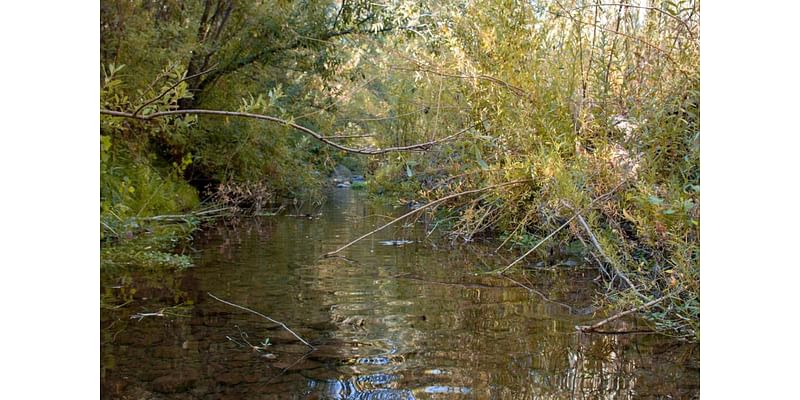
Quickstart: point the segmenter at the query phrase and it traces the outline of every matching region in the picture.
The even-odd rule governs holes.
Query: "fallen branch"
[[[231,209],[231,207],[222,207],[224,208],[202,211],[189,213],[187,214],[165,215],[161,215],[155,216],[138,218],[141,220],[149,221],[174,220],[184,220],[191,217],[199,218],[199,217],[210,214],[221,213],[224,211]]]
[[[586,333],[593,332],[598,328],[608,323],[616,320],[625,316],[639,311],[646,308],[654,305],[662,301],[668,297],[666,295],[654,300],[653,300],[635,308],[625,311],[619,313],[598,322],[590,326],[575,326],[578,331]],[[610,333],[608,332],[602,332],[605,333]]]
[[[264,383],[265,386],[272,382],[274,380],[283,375],[287,371],[291,368],[299,363],[310,355],[314,350],[315,349],[312,349],[303,354],[303,355],[291,364],[283,369],[281,372],[275,375],[268,380]]]
[[[392,152],[413,151],[424,151],[435,145],[451,140],[473,128],[473,126],[484,122],[485,120],[472,124],[458,132],[443,138],[427,142],[405,146],[391,147],[382,149],[360,148],[352,148],[339,144],[320,134],[304,126],[277,117],[266,115],[243,112],[197,109],[177,110],[161,111],[146,115],[138,115],[126,112],[101,109],[100,114],[108,115],[118,117],[148,121],[159,118],[177,115],[216,115],[249,118],[263,120],[278,123],[293,128],[311,136],[315,139],[323,143],[340,150],[352,153],[368,155],[378,155]]]
[[[130,318],[132,319],[136,319],[140,321],[146,317],[165,317],[169,315],[173,316],[182,317],[189,317],[186,315],[178,314],[168,310],[178,307],[172,307],[164,308],[156,312],[151,312],[137,313],[133,314]],[[124,306],[127,302],[123,304]]]
[[[165,316],[163,312],[164,311],[163,309],[157,312],[138,313],[131,315],[130,319],[136,319],[139,321],[146,317],[153,317],[155,316],[160,317],[164,317]]]
[[[221,299],[217,297],[210,293],[207,293],[210,297],[220,302],[252,313],[268,320],[269,321],[282,327],[294,336],[299,340],[310,348],[315,349],[315,347],[305,340],[292,330],[283,323],[275,320],[265,315],[251,309],[229,302]]]
[[[507,237],[494,251],[496,253],[512,238],[513,238],[516,233],[522,226],[526,224],[530,215],[530,214],[531,213],[527,214],[526,215],[523,219]]]
[[[498,272],[500,275],[525,258],[558,232],[568,225],[573,220],[580,216],[580,214],[590,208],[598,201],[612,194],[628,180],[623,180],[610,191],[594,199],[585,207],[571,217],[564,223],[540,241],[528,251],[504,268]]]
[[[648,298],[638,291],[631,281],[628,278],[612,260],[605,253],[602,249],[597,238],[593,233],[588,225],[581,215],[578,214],[578,220],[588,235],[592,243],[597,250],[600,254],[608,263],[612,267],[614,271],[636,294],[642,298],[646,299]]]
[[[323,257],[329,257],[334,255],[356,243],[394,224],[399,221],[424,210],[440,204],[453,198],[469,194],[479,193],[480,192],[497,188],[524,183],[531,182],[530,178],[523,180],[518,180],[490,186],[449,195],[426,204],[401,216],[396,218],[374,230],[367,233],[339,248],[334,251],[325,254]]]
[[[564,303],[553,300],[549,298],[541,292],[531,287],[525,285],[521,283],[506,275],[501,275],[505,278],[511,281],[517,285],[527,290],[536,294],[540,297],[546,302],[552,303],[563,307],[568,309],[571,314],[574,309],[570,306]]]

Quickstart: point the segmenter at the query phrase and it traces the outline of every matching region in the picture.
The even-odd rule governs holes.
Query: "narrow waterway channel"
[[[478,244],[454,245],[427,240],[423,223],[390,228],[345,250],[342,258],[319,259],[321,255],[374,228],[380,222],[408,210],[371,203],[362,193],[336,188],[324,206],[307,218],[283,215],[221,222],[206,229],[194,239],[195,267],[182,271],[102,271],[101,292],[124,307],[101,310],[101,390],[103,398],[193,399],[320,398],[345,399],[426,399],[430,398],[589,399],[695,398],[699,396],[699,348],[651,334],[621,335],[580,335],[573,327],[600,318],[591,314],[592,296],[601,289],[592,282],[598,271],[573,265],[514,273],[507,278],[481,273],[505,264],[503,257],[490,255],[491,247]],[[212,299],[207,293],[260,312],[282,322],[316,346],[313,352],[280,326]],[[412,241],[403,245],[386,245],[387,240]]]

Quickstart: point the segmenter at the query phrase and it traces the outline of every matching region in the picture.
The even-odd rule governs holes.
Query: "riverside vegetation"
[[[219,214],[260,213],[278,204],[320,205],[328,177],[339,164],[366,173],[368,193],[429,203],[454,193],[473,192],[428,209],[452,240],[498,239],[498,251],[513,251],[519,262],[497,265],[497,271],[528,267],[556,252],[566,252],[597,267],[601,272],[599,303],[613,313],[634,309],[662,334],[700,340],[699,1],[609,2],[571,0],[532,2],[500,1],[319,1],[239,2],[231,0],[181,1],[101,1],[100,184],[101,268],[140,266],[186,268],[192,259],[175,251],[205,219]]]

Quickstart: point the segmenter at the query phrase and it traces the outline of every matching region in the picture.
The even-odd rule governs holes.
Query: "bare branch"
[[[356,243],[394,224],[399,221],[424,210],[440,204],[453,198],[476,193],[497,188],[530,182],[533,180],[527,179],[523,180],[518,180],[471,190],[449,195],[426,204],[401,216],[396,218],[374,230],[365,234],[341,247],[331,252],[325,254],[323,257],[330,257],[338,253]]]
[[[525,258],[558,232],[568,225],[575,219],[579,217],[581,213],[589,209],[598,201],[612,194],[628,180],[623,180],[610,191],[594,199],[585,207],[576,213],[570,218],[546,237],[544,238],[529,250],[521,256],[498,272],[501,274],[503,273]]]
[[[593,7],[615,7],[617,6],[631,8],[642,9],[656,11],[680,23],[684,27],[686,28],[687,32],[692,39],[695,38],[691,29],[687,22],[676,16],[671,14],[660,8],[648,6],[643,6],[621,3],[604,3],[600,4],[588,4],[570,9],[569,11],[574,11],[586,8]]]
[[[593,332],[598,328],[608,323],[616,320],[625,316],[639,311],[646,308],[654,305],[662,301],[668,297],[666,295],[654,300],[653,300],[635,308],[616,314],[610,317],[600,321],[590,326],[576,326],[576,330],[586,333]]]
[[[288,126],[307,134],[319,141],[337,149],[347,152],[368,155],[378,155],[392,152],[413,151],[424,151],[433,146],[453,139],[472,129],[473,126],[486,121],[483,120],[473,124],[453,134],[443,138],[427,142],[404,146],[392,147],[381,149],[373,149],[369,148],[363,149],[347,147],[332,141],[318,133],[308,128],[286,120],[277,117],[266,115],[242,112],[196,109],[163,111],[145,115],[135,115],[131,113],[101,109],[101,114],[124,118],[137,119],[146,121],[158,118],[177,115],[216,115],[249,118],[263,120],[277,123]]]
[[[266,319],[271,322],[275,324],[279,325],[289,332],[299,340],[310,348],[315,349],[315,347],[305,340],[292,330],[283,323],[275,320],[265,315],[251,309],[229,302],[221,299],[217,297],[210,293],[207,293],[210,297],[218,301],[223,303],[252,313]]]
[[[540,297],[546,302],[547,302],[561,306],[569,310],[570,314],[574,312],[574,308],[567,304],[557,301],[551,299],[541,292],[531,287],[527,286],[516,280],[506,275],[501,275],[506,279],[511,281],[517,285],[527,290],[536,294]]]
[[[589,236],[591,242],[601,255],[609,264],[613,268],[615,273],[622,278],[631,289],[639,296],[645,299],[648,298],[637,290],[635,286],[613,261],[606,255],[599,243],[596,237],[592,232],[590,228],[586,222],[580,214],[577,214],[578,221],[582,226]]]

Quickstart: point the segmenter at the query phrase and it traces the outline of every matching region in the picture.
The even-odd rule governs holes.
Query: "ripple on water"
[[[571,313],[591,303],[591,297],[599,288],[592,282],[597,272],[584,270],[530,271],[513,279],[537,290],[537,294],[503,277],[474,274],[504,264],[503,257],[472,243],[469,247],[429,246],[422,223],[410,227],[394,226],[341,252],[350,260],[319,257],[387,220],[376,215],[396,215],[400,210],[373,205],[345,190],[337,192],[322,209],[307,211],[322,214],[318,219],[272,217],[211,227],[196,238],[196,268],[178,273],[134,271],[118,277],[102,271],[102,287],[116,287],[110,292],[127,296],[108,303],[121,305],[132,298],[131,306],[102,310],[102,388],[104,398],[141,398],[162,390],[172,397],[227,398],[307,397],[340,399],[523,398],[691,398],[699,393],[698,353],[691,348],[656,336],[575,335],[574,327],[597,317]],[[311,352],[287,331],[256,316],[208,299],[209,292],[277,319],[313,343],[317,349]],[[133,312],[162,310],[182,303],[181,317],[175,316],[129,320]],[[254,343],[270,338],[269,358],[247,346],[233,343],[225,337],[244,337]],[[402,246],[383,246],[380,241],[411,240],[415,243]]]

